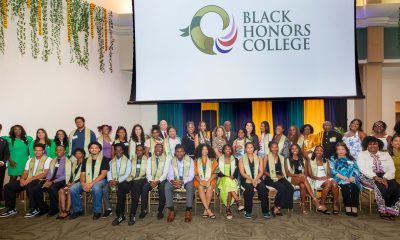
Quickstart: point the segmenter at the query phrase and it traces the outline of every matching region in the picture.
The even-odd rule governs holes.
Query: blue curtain
[[[183,134],[186,134],[186,123],[189,121],[194,121],[195,125],[196,133],[197,131],[197,126],[201,119],[201,103],[187,103],[183,104],[183,113],[181,116],[183,123]]]
[[[289,112],[288,110],[289,118],[289,126],[294,125],[300,128],[304,123],[304,99],[295,99],[289,101]]]
[[[236,131],[236,128],[234,118],[234,112],[233,107],[234,107],[232,102],[223,102],[219,103],[219,110],[218,114],[219,118],[219,125],[224,125],[222,124],[226,121],[230,121],[231,123],[231,125],[232,131]]]
[[[325,120],[332,122],[332,125],[336,127],[341,127],[345,129],[347,129],[347,100],[345,99],[324,99],[325,116]]]
[[[244,128],[247,121],[252,121],[252,102],[250,101],[246,101],[244,102],[234,102],[232,106],[233,106],[233,118],[231,122],[233,123],[236,128],[234,129],[237,130],[240,128]]]
[[[289,116],[288,112],[289,108],[289,102],[287,101],[273,101],[272,103],[272,107],[273,117],[274,127],[275,127],[279,124],[283,125],[284,129],[285,129],[284,134],[287,135],[287,133],[289,126]]]
[[[169,126],[171,126],[175,127],[179,136],[183,136],[181,135],[184,134],[183,121],[183,117],[182,119],[183,113],[183,104],[158,104],[157,109],[158,107],[158,123],[162,120],[166,120],[167,121]]]

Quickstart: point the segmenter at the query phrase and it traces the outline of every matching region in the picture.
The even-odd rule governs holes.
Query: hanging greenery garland
[[[30,0],[26,0],[27,8],[30,8]]]
[[[88,69],[89,57],[88,43],[89,33],[89,4],[80,0],[71,0],[71,46],[71,62],[77,62],[79,66],[86,67],[84,68]],[[84,36],[83,51],[81,49],[79,38],[79,32],[83,32]]]
[[[42,22],[42,4],[41,0],[37,0],[37,4],[38,10],[37,9],[38,19],[38,26],[39,36],[42,36],[43,35]]]
[[[31,0],[30,5],[30,16],[31,36],[31,53],[33,58],[36,59],[37,59],[39,52],[39,41],[37,33],[38,33],[38,0]]]
[[[113,21],[113,13],[114,12],[110,11],[109,16],[109,32],[110,38],[109,55],[109,69],[111,74],[113,71],[113,66],[112,61],[114,46],[114,41],[115,41],[113,37],[113,26],[114,28]]]
[[[64,19],[63,15],[62,2],[64,0],[51,0],[50,3],[50,12],[51,32],[52,32],[51,39],[51,43],[52,47],[51,52],[56,52],[57,60],[58,58],[59,65],[61,65],[61,47],[60,49],[61,42],[60,37],[61,39],[61,29],[63,25],[63,19]]]
[[[67,0],[67,29],[68,43],[72,42],[71,41],[71,0]]]
[[[26,52],[26,38],[25,17],[25,0],[15,0],[11,2],[12,16],[17,18],[17,34],[18,44],[21,56],[22,54],[23,56]]]
[[[42,60],[46,62],[48,61],[51,50],[49,46],[49,42],[48,22],[48,0],[42,0],[42,9],[41,7],[42,13],[42,27],[43,39],[43,43]],[[52,0],[50,0],[50,1],[54,1]]]
[[[94,37],[94,12],[96,5],[92,3],[90,3],[90,31],[91,39],[95,38]]]
[[[103,9],[104,13],[104,18],[103,16],[104,22],[104,35],[105,47],[105,51],[109,50],[108,49],[108,32],[107,25],[108,19],[107,10],[105,9]]]
[[[3,26],[6,30],[8,27],[8,14],[7,16],[8,5],[7,0],[1,0],[2,2],[2,9],[1,7],[2,14]]]
[[[98,6],[97,6],[95,10],[95,22],[97,33],[98,39],[98,43],[99,63],[99,67],[100,71],[104,73],[105,71],[104,52],[105,52],[104,35],[104,19],[103,8]]]
[[[4,36],[5,38],[4,32],[3,15],[3,2],[4,1],[0,0],[0,53],[3,54],[4,54],[5,48],[5,43]]]

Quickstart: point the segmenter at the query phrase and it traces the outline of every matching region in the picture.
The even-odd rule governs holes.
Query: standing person
[[[41,128],[37,130],[36,135],[36,139],[30,143],[29,150],[30,154],[30,158],[34,156],[33,149],[34,144],[39,143],[45,145],[45,150],[44,154],[48,156],[53,159],[57,155],[54,155],[56,146],[54,142],[55,141],[50,140],[47,133],[45,129]]]
[[[245,147],[246,141],[244,129],[240,128],[237,133],[237,137],[238,136],[234,141],[233,144],[234,154],[235,158],[240,159],[242,158],[245,152]]]
[[[159,124],[160,132],[160,137],[163,139],[167,138],[169,136],[168,125],[167,121],[165,120],[161,120]]]
[[[309,159],[314,150],[315,147],[317,146],[318,142],[317,136],[313,134],[314,132],[313,126],[309,124],[305,124],[300,128],[300,132],[303,138],[303,144],[302,148],[303,154],[305,157],[305,158]]]
[[[175,147],[179,144],[181,144],[181,140],[176,134],[176,129],[173,127],[169,127],[168,130],[168,135],[165,139],[164,137],[164,146],[165,152],[168,157],[172,159],[174,157],[175,151]]]
[[[255,134],[256,130],[255,129],[255,123],[250,121],[245,124],[245,142],[252,142],[253,144],[256,155],[259,149],[259,139],[257,135]]]
[[[289,146],[291,146],[293,144],[298,144],[302,150],[304,142],[304,137],[300,132],[297,126],[293,125],[291,127],[290,125],[288,132],[288,136]]]
[[[129,159],[131,159],[132,160],[135,156],[136,158],[136,147],[140,145],[144,147],[145,139],[144,131],[142,126],[139,124],[135,124],[137,125],[134,125],[131,132],[131,136],[129,144]]]
[[[89,152],[88,147],[90,143],[96,141],[96,136],[94,132],[88,128],[85,127],[85,119],[79,116],[75,118],[75,122],[77,129],[74,130],[70,133],[69,138],[69,151],[68,155],[71,156],[71,155],[77,148],[81,148],[85,150],[85,152]]]
[[[279,124],[278,124],[275,129],[275,134],[272,140],[278,144],[279,154],[286,158],[287,157],[289,156],[289,147],[290,147],[288,138],[284,135],[284,130],[283,125]]]
[[[224,128],[226,136],[227,143],[231,145],[231,146],[233,145],[233,141],[237,138],[237,134],[233,131],[232,132],[231,126],[231,122],[229,121],[225,121],[223,127],[224,125]]]
[[[328,158],[328,159],[335,154],[335,150],[336,146],[337,143],[342,142],[342,135],[334,130],[332,126],[332,123],[326,120],[323,124],[323,131],[318,134],[322,144],[324,151],[324,157]]]
[[[343,141],[347,146],[349,149],[351,155],[356,159],[357,159],[359,154],[362,150],[362,141],[366,136],[367,135],[363,132],[362,125],[362,121],[359,119],[353,119],[350,123],[349,127],[349,131],[346,132],[343,137]]]
[[[271,217],[268,208],[269,201],[268,198],[268,192],[264,182],[261,179],[263,175],[263,160],[255,154],[254,142],[248,142],[245,146],[245,150],[246,152],[243,157],[239,161],[239,168],[242,179],[241,184],[244,189],[243,195],[244,201],[244,217],[247,219],[251,219],[252,217],[254,189],[257,189],[258,197],[261,202],[261,208],[263,217],[267,219]]]
[[[222,154],[222,148],[227,144],[226,135],[224,128],[221,126],[217,126],[214,131],[214,138],[212,142],[212,147],[216,154],[216,156],[217,158],[221,156]]]
[[[217,175],[219,171],[218,167],[218,163],[216,160],[216,155],[214,151],[210,145],[205,144],[201,144],[196,148],[195,155],[195,161],[194,170],[195,174],[194,181],[194,187],[197,188],[198,194],[204,207],[203,218],[215,219],[216,217],[209,207],[211,203],[213,192],[215,188]]]
[[[400,135],[400,121],[398,121],[395,125],[393,131],[394,129],[395,134]]]
[[[184,146],[186,154],[193,159],[194,158],[195,146],[195,125],[193,121],[190,121],[186,123],[186,130],[187,128],[186,134],[183,138],[182,141],[182,145]]]
[[[103,187],[107,184],[106,178],[109,167],[109,159],[105,158],[101,153],[102,149],[101,145],[96,141],[89,144],[89,151],[90,155],[82,164],[80,179],[80,182],[73,185],[70,189],[71,200],[73,211],[74,212],[70,215],[70,219],[74,219],[84,214],[81,199],[81,194],[84,192],[91,192],[93,200],[93,220],[97,220],[101,217],[102,199],[102,191]]]
[[[399,184],[400,182],[400,135],[396,134],[395,134],[392,139],[391,146],[389,146],[388,151],[392,158],[395,166],[396,171],[395,172],[395,179]]]
[[[380,120],[380,121],[375,122],[372,129],[373,134],[372,135],[383,142],[383,146],[382,151],[387,151],[388,147],[391,144],[392,136],[386,133],[387,125],[386,123]]]
[[[102,125],[98,127],[99,137],[98,135],[97,142],[99,142],[102,146],[102,152],[104,157],[111,159],[112,157],[112,148],[113,140],[110,135],[112,131],[112,127],[108,125]]]
[[[170,165],[167,177],[167,181],[165,184],[165,191],[167,207],[169,210],[167,221],[170,222],[174,221],[175,217],[175,210],[173,204],[173,193],[174,189],[186,189],[186,201],[185,222],[191,222],[192,218],[191,210],[193,206],[193,198],[195,190],[193,185],[194,173],[194,162],[190,157],[185,154],[184,147],[180,144],[178,144],[175,149],[175,153]]]
[[[331,170],[331,174],[333,178],[340,186],[343,198],[343,202],[345,207],[346,215],[351,216],[358,217],[359,193],[361,189],[360,176],[360,172],[357,163],[354,159],[350,154],[348,149],[345,143],[341,142],[336,145],[335,149],[335,153],[330,159],[329,163]]]
[[[206,144],[211,146],[211,141],[208,135],[208,133],[206,123],[205,121],[200,121],[198,127],[198,132],[195,136],[195,148],[196,148],[201,144]]]
[[[112,148],[112,156],[114,159],[115,155],[115,150],[114,146],[117,144],[121,144],[122,148],[123,146],[124,155],[127,157],[129,157],[129,145],[127,132],[126,128],[122,126],[118,126],[117,130],[116,131],[115,140],[113,141]]]
[[[164,153],[163,144],[161,143],[157,143],[154,148],[154,153],[151,157],[147,162],[146,178],[150,185],[150,189],[158,188],[159,200],[158,213],[156,218],[161,219],[164,217],[163,211],[165,206],[165,185],[168,171],[168,167],[170,166],[171,159],[167,157]]]
[[[157,125],[153,125],[151,132],[151,137],[145,141],[145,153],[148,158],[154,155],[155,150],[155,146],[158,144],[163,144],[163,140],[160,136],[160,130],[158,126]]]
[[[8,174],[10,177],[10,182],[16,181],[19,176],[21,176],[24,171],[24,168],[28,160],[29,156],[29,146],[33,139],[29,136],[27,136],[24,128],[20,125],[15,125],[11,127],[8,137],[2,137],[8,141],[10,156],[7,167],[8,167]]]
[[[26,213],[24,217],[29,218],[46,214],[48,210],[47,206],[44,201],[43,196],[42,186],[43,182],[40,180],[45,178],[48,172],[50,163],[53,160],[45,155],[44,156],[45,145],[38,143],[34,145],[34,157],[28,160],[25,165],[23,173],[19,181],[13,181],[6,184],[4,188],[5,192],[5,203],[7,210],[6,212],[0,215],[0,217],[8,217],[17,214],[16,203],[16,194],[22,191],[26,190],[29,202],[30,211]]]
[[[269,149],[268,147],[273,138],[271,134],[270,133],[270,126],[268,122],[267,121],[263,121],[262,123],[261,121],[261,128],[260,126],[261,135],[259,141],[259,147],[258,156],[262,158],[266,155],[270,154],[269,153]]]
[[[3,195],[3,190],[5,174],[7,161],[9,160],[10,156],[9,148],[7,140],[0,138],[0,210],[4,209],[5,207],[1,202],[4,200]],[[0,133],[1,135],[2,128],[2,124],[0,124]]]
[[[65,131],[61,129],[57,131],[54,138],[54,142],[56,146],[60,146],[58,145],[64,146],[64,147],[66,151],[66,155],[68,154],[69,150],[69,142],[68,137]],[[55,156],[56,156],[56,152],[51,153]]]

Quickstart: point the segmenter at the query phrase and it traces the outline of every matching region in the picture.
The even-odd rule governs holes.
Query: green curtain
[[[183,123],[183,104],[158,104],[157,109],[158,107],[158,121],[159,123],[162,119],[167,121],[169,126],[172,126],[176,128],[178,136],[182,136],[184,134]]]
[[[288,109],[289,115],[289,125],[295,125],[299,127],[300,128],[304,123],[304,100],[302,99],[294,99],[289,101],[289,105]]]
[[[233,103],[231,102],[222,102],[220,103],[219,104],[219,113],[218,111],[219,117],[219,125],[224,125],[222,124],[226,121],[230,121],[232,126],[232,130],[235,131],[237,130],[235,124],[235,120],[233,108]]]

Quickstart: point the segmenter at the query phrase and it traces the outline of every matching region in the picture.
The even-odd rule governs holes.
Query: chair
[[[369,213],[371,216],[372,212],[372,206],[375,200],[375,194],[373,189],[363,186],[362,191],[360,191],[360,210],[361,212],[362,206],[362,199],[367,199],[369,203]]]
[[[333,207],[333,196],[331,192],[327,195],[327,199],[326,203],[328,204],[331,204]],[[338,206],[339,204],[339,211],[340,213],[342,209],[341,200],[341,191],[339,186]],[[322,194],[323,188],[319,188],[315,190],[317,198],[320,199]],[[317,208],[314,210],[317,211]]]
[[[309,206],[309,210],[311,213],[312,209],[312,197],[308,194],[306,194],[306,198],[305,203],[307,203]],[[299,199],[293,200],[293,204],[299,204],[300,207],[301,203],[301,197],[297,198]],[[295,191],[296,193],[296,191],[300,191],[300,187],[298,186],[293,186]]]
[[[202,203],[198,195],[198,191],[196,188],[195,194],[194,201],[195,215],[197,211],[197,204]],[[216,192],[214,188],[213,190],[213,194],[210,205],[211,204],[213,205],[213,209],[215,212],[216,206],[216,201],[217,203],[216,196]]]
[[[222,209],[223,205],[222,200],[220,197],[218,197],[220,201],[219,202],[219,212],[222,213]],[[241,199],[240,188],[237,190],[237,194],[239,198],[240,199]]]
[[[149,191],[148,200],[148,211],[150,214],[151,210],[151,205],[157,205],[159,203],[159,199],[158,188],[153,188],[153,189]]]

